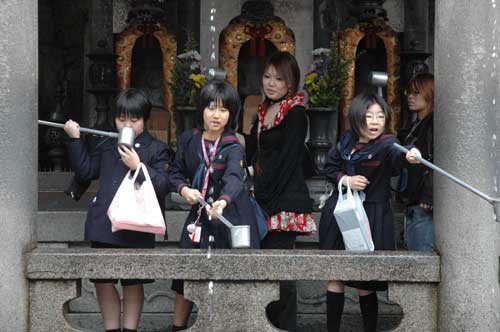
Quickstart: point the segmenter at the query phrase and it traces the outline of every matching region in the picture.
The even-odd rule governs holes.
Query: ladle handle
[[[423,164],[428,167],[447,177],[451,180],[468,190],[486,200],[491,204],[498,203],[500,199],[495,199],[489,196],[454,176],[445,171],[432,163],[420,157],[416,156],[415,158]],[[405,153],[407,153],[409,150],[402,146],[396,143],[392,143],[396,148]]]
[[[206,202],[203,198],[199,197],[198,196],[198,201],[202,206],[204,209],[207,205],[208,206],[211,208],[212,212],[213,215],[222,222],[229,228],[233,228],[234,227],[230,221],[220,214],[214,209],[211,206],[211,205]]]
[[[80,127],[80,132],[85,133],[91,134],[108,137],[117,138],[119,134],[115,132],[110,132],[93,129],[86,128],[82,127]],[[64,128],[64,124],[63,124],[52,122],[42,120],[38,120],[38,124],[59,128]]]

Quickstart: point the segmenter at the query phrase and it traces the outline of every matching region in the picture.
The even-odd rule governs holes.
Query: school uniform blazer
[[[397,174],[401,168],[408,165],[404,154],[392,145],[398,142],[395,136],[390,134],[385,134],[367,143],[358,143],[357,139],[351,131],[346,131],[339,141],[337,146],[331,149],[328,154],[325,167],[327,180],[331,182],[336,187],[341,178],[345,175],[351,176],[358,175],[365,176],[370,182],[363,191],[366,195],[364,206],[369,222],[372,237],[376,250],[395,250],[394,227],[394,218],[390,201],[391,197],[390,182],[391,176]],[[334,211],[339,193],[335,192],[327,202],[322,211],[319,228],[319,244],[321,249],[344,250],[344,245],[341,233],[335,220]],[[362,289],[384,289],[383,287],[379,288],[360,284]]]
[[[358,175],[363,175],[371,182],[364,190],[366,197],[366,202],[381,202],[390,200],[390,178],[399,174],[400,169],[409,165],[403,153],[393,146],[393,143],[399,143],[396,137],[391,134],[385,134],[367,143],[356,143],[357,139],[351,131],[346,131],[339,141],[336,147],[332,148],[328,153],[325,166],[326,175],[327,179],[336,187],[341,178],[345,175],[351,176]],[[356,150],[349,159],[349,156],[354,148]],[[414,146],[407,146],[408,149]]]
[[[221,136],[214,159],[211,164],[208,186],[205,200],[209,203],[223,199],[228,203],[222,214],[235,225],[250,225],[251,231],[251,248],[259,248],[259,239],[255,213],[248,194],[244,189],[243,181],[245,176],[243,166],[244,153],[233,132],[225,132]],[[172,190],[179,192],[185,187],[197,188],[201,193],[204,180],[199,171],[205,162],[203,156],[201,141],[203,132],[198,129],[194,129],[183,133],[179,139],[175,161],[169,171],[169,178],[173,186]],[[203,211],[200,220],[202,228],[201,242],[199,246],[203,248],[208,246],[208,235],[215,235],[215,248],[229,248],[229,230],[218,220],[208,221],[205,211]],[[196,247],[189,238],[185,226],[181,234],[180,246],[184,248],[191,248]],[[192,207],[186,221],[186,225],[197,219],[198,203]]]
[[[76,180],[81,183],[92,180],[99,179],[99,189],[97,195],[92,201],[88,210],[85,226],[85,240],[130,247],[154,247],[154,234],[131,231],[125,231],[111,232],[111,223],[107,215],[108,208],[129,168],[123,163],[117,149],[116,140],[108,139],[101,143],[93,153],[89,153],[80,139],[68,139],[67,144],[70,164],[75,173]],[[165,196],[171,186],[168,178],[167,169],[172,159],[171,151],[166,144],[152,137],[149,132],[145,131],[135,138],[134,147],[142,163],[146,165],[161,208],[163,213],[165,208]],[[137,181],[143,181],[145,177],[141,173]]]

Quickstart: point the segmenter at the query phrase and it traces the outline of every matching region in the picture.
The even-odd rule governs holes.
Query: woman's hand
[[[419,206],[425,211],[429,213],[433,210],[433,206],[425,203],[420,203]]]
[[[343,183],[346,187],[349,183],[349,186],[354,190],[359,191],[364,190],[369,183],[370,183],[367,178],[361,175],[357,175],[355,176],[347,176],[343,178]]]
[[[420,161],[416,158],[421,158],[421,154],[419,150],[415,148],[413,148],[406,154],[406,158],[409,163],[414,164],[420,163]]]
[[[69,137],[72,138],[80,138],[80,127],[78,123],[74,121],[70,120],[68,120],[64,125],[64,130]]]
[[[118,145],[118,151],[124,164],[132,170],[136,170],[139,166],[140,162],[140,159],[138,155],[134,149],[130,149],[123,145]]]
[[[198,203],[198,198],[201,197],[201,193],[196,189],[193,189],[188,187],[184,187],[181,191],[180,193],[183,198],[185,198],[189,205],[194,205]]]
[[[212,211],[214,210],[220,214],[222,214],[224,209],[227,207],[227,202],[224,200],[218,200],[212,203],[212,209],[210,209],[207,205],[207,213],[209,217],[212,217]]]

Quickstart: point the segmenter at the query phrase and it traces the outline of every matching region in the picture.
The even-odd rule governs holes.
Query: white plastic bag
[[[157,234],[165,234],[166,228],[162,212],[151,181],[147,168],[144,164],[140,163],[133,177],[131,175],[131,170],[127,173],[119,187],[108,209],[107,213],[112,225],[112,232],[123,230],[129,230]],[[146,178],[137,189],[135,184],[137,177],[141,170]]]
[[[337,223],[341,231],[346,250],[361,251],[374,251],[374,246],[370,229],[369,221],[363,206],[364,197],[364,193],[356,191],[352,192],[348,183],[346,194],[342,195],[342,178],[339,182],[338,189],[339,192],[337,204],[334,210],[334,214]]]

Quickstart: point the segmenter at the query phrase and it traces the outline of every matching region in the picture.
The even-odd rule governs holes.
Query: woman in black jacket
[[[246,136],[247,155],[253,160],[255,193],[255,198],[268,215],[267,222],[269,231],[260,246],[265,249],[294,249],[296,235],[309,234],[317,230],[312,215],[313,200],[310,198],[303,174],[304,142],[307,132],[307,117],[304,105],[304,94],[297,91],[301,73],[295,59],[289,52],[277,52],[267,61],[260,85],[266,99],[258,108],[258,118],[253,129],[254,135]],[[280,300],[269,305],[267,309],[268,316],[274,325],[287,331],[296,331],[296,288],[294,282],[282,282],[280,286]]]
[[[433,186],[432,173],[430,169],[420,164],[416,165],[410,165],[408,168],[408,176],[406,193],[407,207],[405,229],[405,237],[408,249],[413,250],[429,251],[433,249],[434,245],[433,204],[432,196],[433,194]],[[434,101],[434,78],[432,74],[428,73],[418,74],[409,82],[407,92],[409,109],[417,115],[416,119],[412,122],[410,131],[405,140],[405,144],[411,144],[418,148],[421,152],[423,157],[432,162],[433,146],[433,123]]]
[[[116,140],[108,139],[102,142],[93,153],[88,153],[80,137],[79,124],[71,120],[66,122],[64,129],[70,138],[67,143],[70,164],[75,173],[75,177],[78,183],[83,183],[99,178],[99,190],[88,210],[85,226],[85,240],[90,241],[93,248],[152,248],[155,244],[154,234],[125,230],[113,232],[107,211],[123,179],[129,170],[136,170],[141,162],[146,165],[149,174],[163,213],[165,196],[170,187],[166,170],[171,158],[170,150],[166,144],[153,138],[144,127],[150,113],[151,105],[144,93],[136,89],[130,89],[122,92],[118,97],[115,118],[115,123],[118,130],[126,126],[133,128],[136,137],[133,148],[129,149],[122,146],[117,146]],[[119,280],[91,280],[95,284],[97,296],[106,331],[120,331],[121,300],[115,285]],[[121,279],[123,290],[123,331],[136,331],[140,319],[144,297],[143,284],[153,280],[127,280]]]

